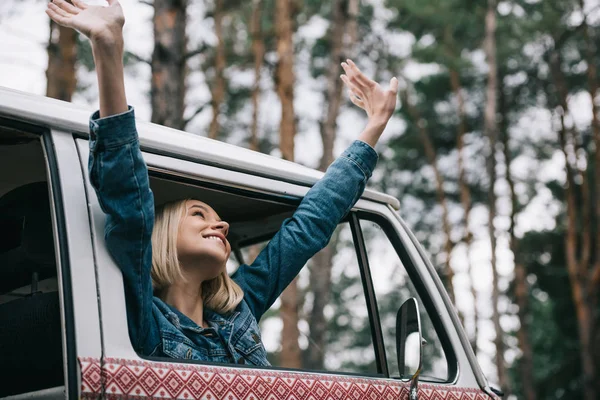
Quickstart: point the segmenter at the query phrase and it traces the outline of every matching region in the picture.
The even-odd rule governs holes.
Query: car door
[[[0,361],[0,397],[62,399],[78,398],[81,378],[80,359],[101,357],[101,349],[95,273],[83,179],[72,133],[48,127],[46,123],[35,122],[36,114],[19,109],[20,115],[16,117],[9,111],[0,112],[0,238]],[[0,95],[0,108],[15,103]]]
[[[140,356],[133,349],[128,336],[124,291],[121,273],[108,254],[103,241],[104,217],[87,176],[88,142],[79,138],[77,145],[86,182],[90,217],[92,226],[99,292],[99,303],[104,350],[102,359],[86,359],[82,364],[82,392],[85,397],[94,397],[103,393],[115,398],[138,396],[152,398],[263,399],[311,398],[316,399],[338,398],[343,399],[381,398],[388,399],[407,398],[410,385],[408,379],[395,379],[390,375],[381,323],[379,319],[375,294],[368,269],[366,246],[361,241],[360,213],[390,220],[394,215],[386,205],[372,201],[360,200],[355,211],[341,224],[340,235],[350,237],[364,312],[360,317],[367,322],[367,347],[363,354],[371,360],[367,366],[348,371],[343,368],[318,370],[304,368],[258,367],[197,362],[183,359],[151,358]],[[230,170],[219,167],[151,153],[143,153],[150,172],[151,185],[157,203],[199,195],[210,198],[209,204],[220,204],[233,219],[240,218],[231,228],[238,237],[236,242],[254,246],[263,233],[266,240],[277,228],[277,218],[289,215],[308,190],[306,186]],[[433,382],[420,385],[424,398],[466,398],[488,398],[478,386],[456,333],[444,333],[445,352],[451,352],[450,360],[457,365],[447,368],[451,372],[443,382]],[[450,319],[439,297],[426,303],[434,306],[436,315],[443,315],[435,329],[451,329]],[[255,215],[260,224],[254,225],[250,231],[244,229],[244,213]],[[397,236],[402,231],[402,226],[392,220],[392,232]],[[268,349],[270,340],[263,331],[263,340]],[[422,279],[432,284],[431,279],[424,272]],[[253,229],[261,229],[260,235],[248,233]]]

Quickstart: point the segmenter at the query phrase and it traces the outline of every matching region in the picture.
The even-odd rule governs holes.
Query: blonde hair
[[[166,204],[157,208],[155,218],[154,228],[152,234],[152,268],[151,273],[153,288],[159,292],[176,282],[185,280],[177,254],[177,240],[180,222],[186,211],[186,202],[191,199],[185,199]],[[202,283],[202,298],[204,306],[218,313],[230,313],[240,303],[243,297],[243,290],[228,276],[227,271],[223,271],[220,275],[213,279]]]

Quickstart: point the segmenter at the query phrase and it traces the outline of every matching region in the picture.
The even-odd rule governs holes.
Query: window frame
[[[366,299],[372,338],[374,347],[377,369],[382,376],[386,378],[390,378],[389,370],[383,338],[383,334],[380,319],[371,272],[369,266],[368,257],[362,231],[360,225],[360,220],[357,212],[352,211],[350,214],[350,225],[354,244],[359,266],[363,287],[363,291]]]
[[[459,375],[459,361],[454,349],[453,345],[445,325],[441,318],[441,314],[434,302],[434,295],[429,287],[424,281],[416,261],[404,242],[400,237],[397,230],[389,219],[384,215],[363,210],[358,210],[356,213],[358,228],[361,232],[360,221],[363,220],[375,223],[380,227],[390,242],[407,273],[418,294],[421,301],[425,307],[425,311],[429,316],[438,337],[446,358],[448,375],[446,380],[421,378],[420,381],[436,384],[451,384],[457,382]],[[366,246],[363,242],[363,247],[366,254]],[[388,372],[387,378],[392,379],[399,379],[390,377]],[[364,256],[368,261],[368,255]],[[406,230],[406,226],[401,227]],[[419,256],[423,256],[419,251]]]
[[[76,330],[72,282],[69,245],[62,186],[59,172],[58,159],[51,131],[46,130],[42,136],[42,146],[46,159],[48,185],[49,189],[51,210],[55,239],[55,248],[57,263],[59,286],[61,313],[62,322],[64,326],[63,335],[63,349],[65,398],[74,399],[79,397],[78,377],[79,373],[77,366]]]

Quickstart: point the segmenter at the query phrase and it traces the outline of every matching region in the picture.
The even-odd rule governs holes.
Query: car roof
[[[278,179],[307,186],[311,186],[323,176],[323,172],[275,157],[219,141],[210,139],[194,134],[138,120],[136,121],[141,147],[145,151],[174,156],[251,174]],[[73,132],[85,136],[89,136],[89,120],[92,110],[75,104],[6,88],[0,87],[0,116],[24,121],[44,126]],[[390,205],[399,210],[399,202],[396,198],[367,188],[361,197]]]

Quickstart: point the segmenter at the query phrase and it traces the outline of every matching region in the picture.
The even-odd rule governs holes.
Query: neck
[[[165,302],[177,309],[193,321],[199,326],[205,328],[209,326],[204,321],[204,315],[202,293],[202,282],[190,280],[185,283],[176,283],[165,289],[162,297]]]

